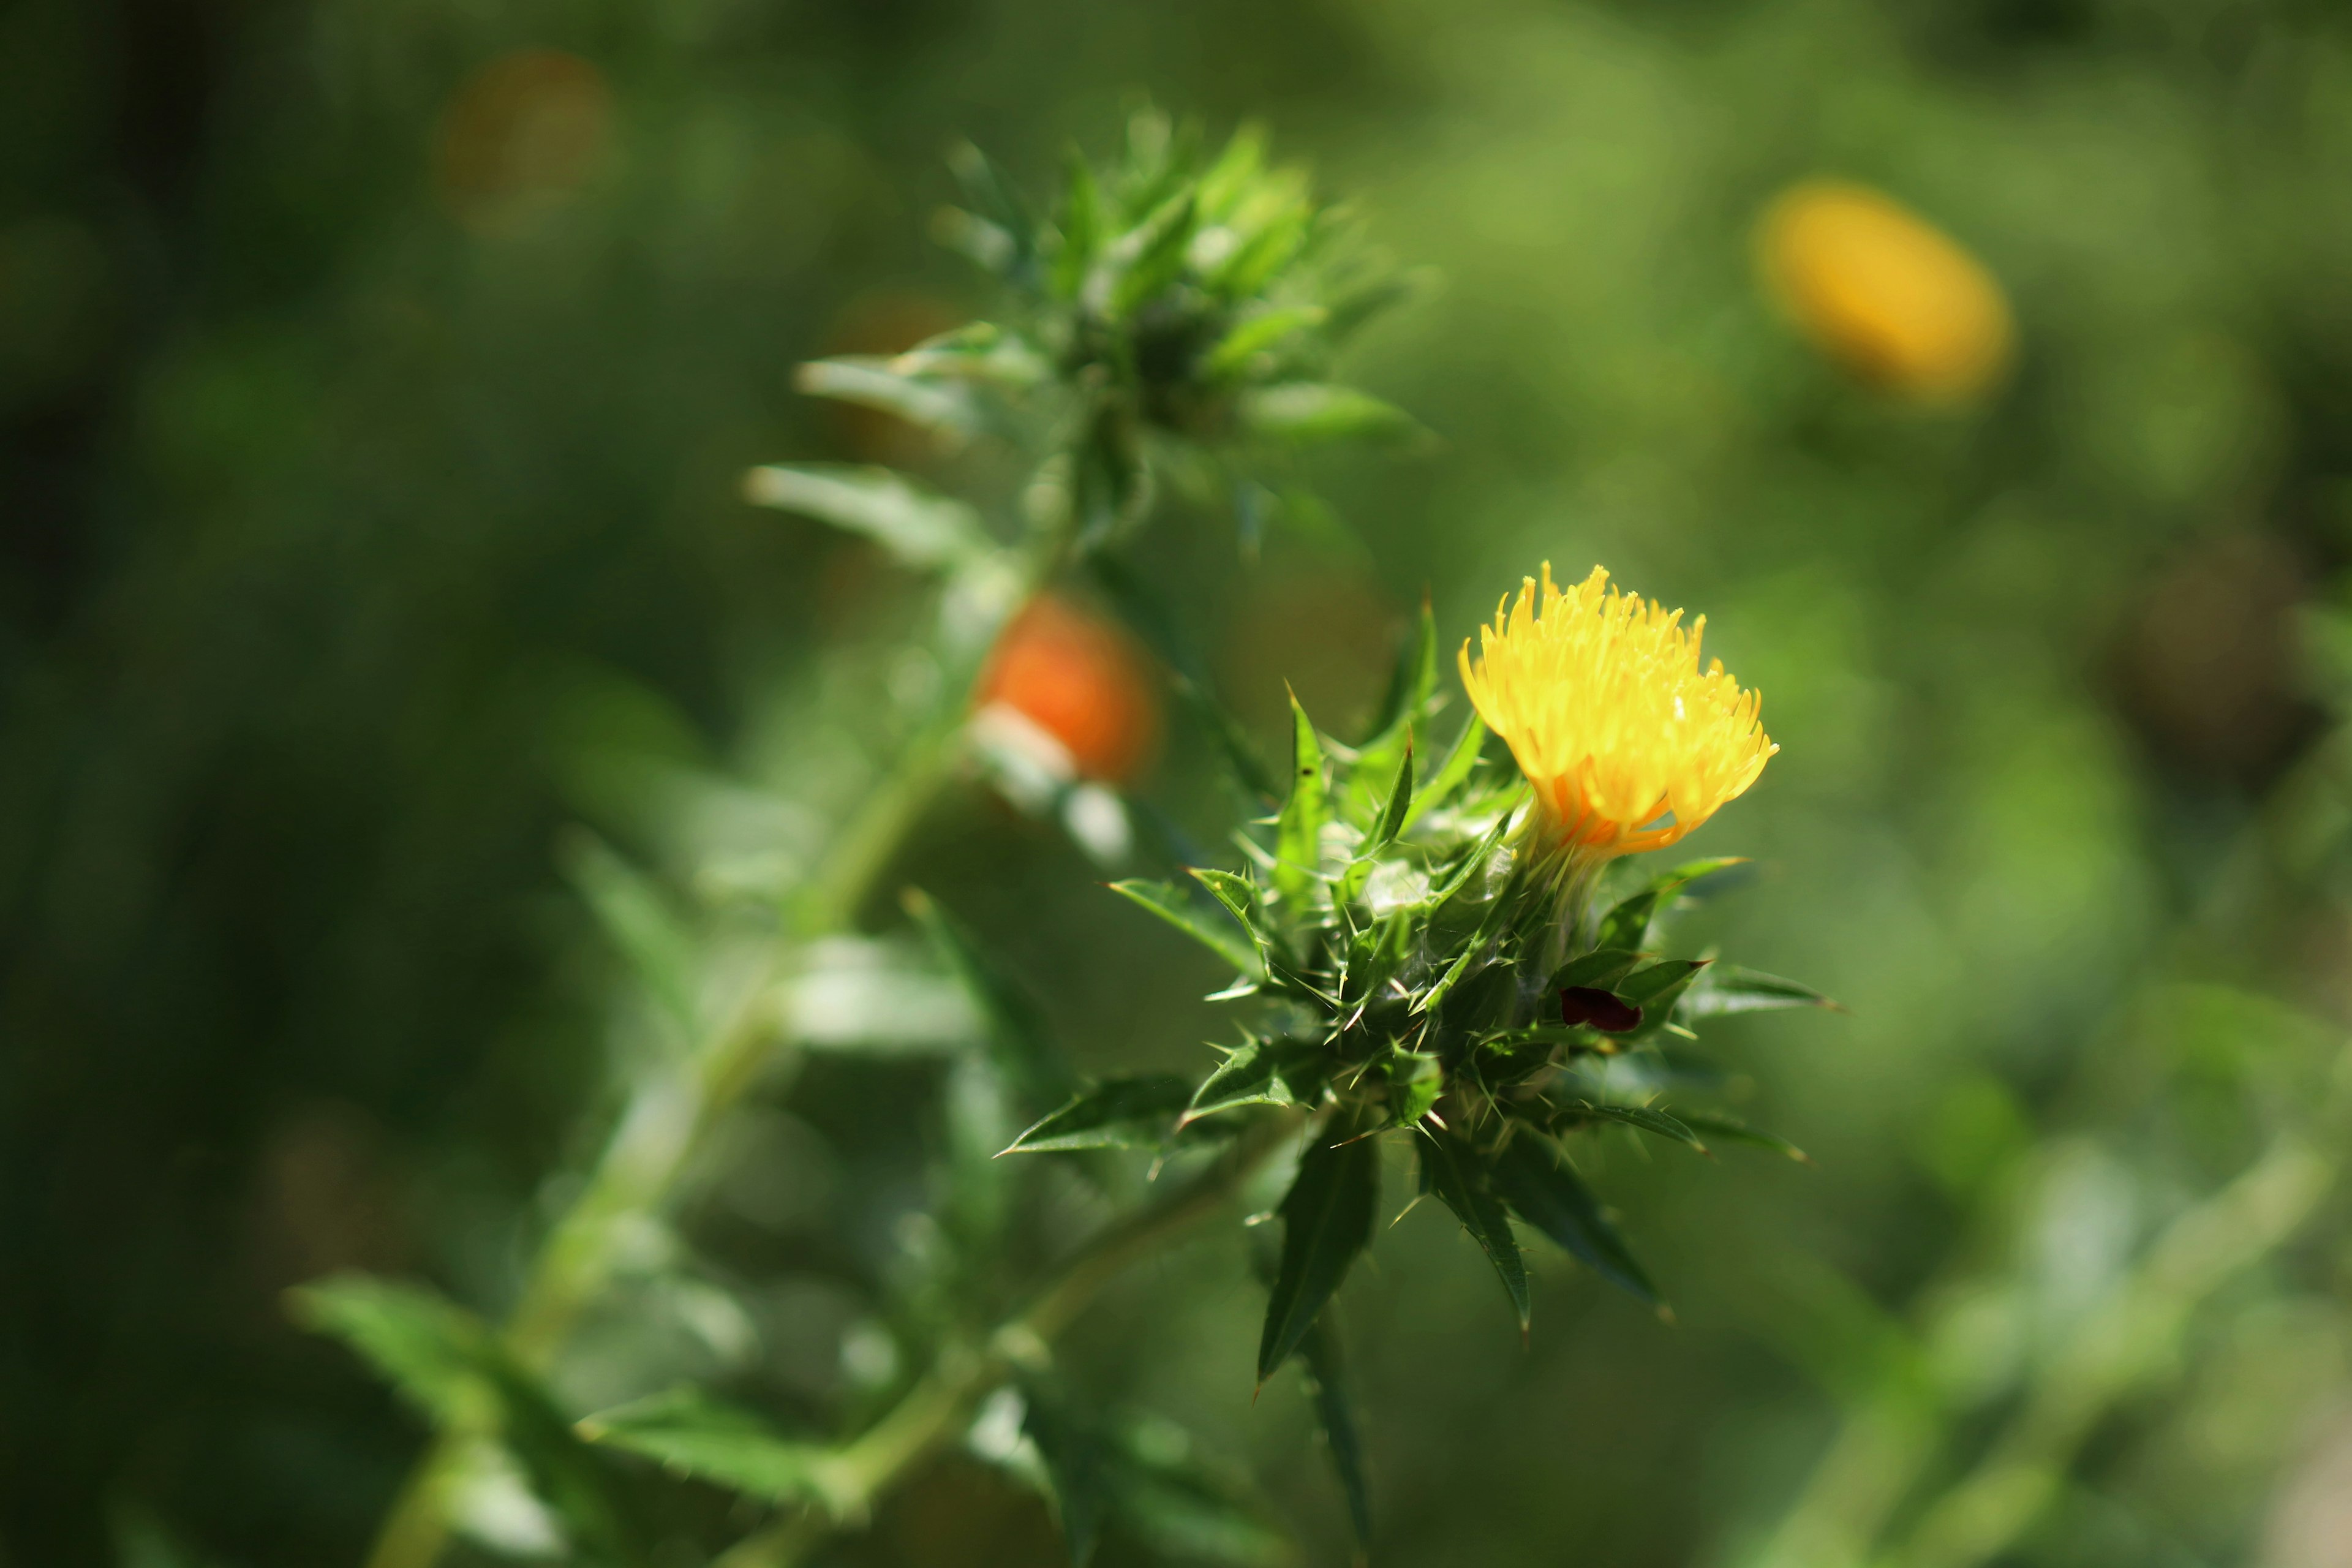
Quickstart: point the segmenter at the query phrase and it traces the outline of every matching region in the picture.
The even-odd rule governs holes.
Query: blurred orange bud
[[[529,49],[499,57],[467,79],[442,112],[437,131],[435,174],[438,196],[458,222],[478,232],[505,232],[522,226],[571,196],[589,178],[604,147],[610,121],[610,94],[599,69],[580,57],[551,49]]]
[[[1769,205],[1759,225],[1758,248],[1766,285],[1814,346],[1864,381],[1925,402],[1958,402],[1985,390],[2005,372],[2013,353],[2015,326],[2000,283],[1971,254],[1920,216],[1879,192],[1848,183],[1817,179],[1790,187]]]
[[[1017,713],[1065,749],[1077,775],[1114,784],[1130,781],[1149,763],[1158,743],[1161,718],[1153,681],[1142,657],[1121,629],[1063,599],[1042,595],[1013,620],[1001,637],[981,682],[978,701],[983,710],[1002,706]]]

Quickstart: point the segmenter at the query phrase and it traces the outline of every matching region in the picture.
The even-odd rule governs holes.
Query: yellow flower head
[[[1757,240],[1767,285],[1806,335],[1824,353],[1866,381],[1926,402],[1955,403],[1972,397],[1998,381],[2012,357],[2015,331],[2010,307],[1999,283],[1976,258],[1920,216],[1874,189],[1820,179],[1801,184],[1780,195],[1764,216]]]
[[[1515,606],[1507,595],[1492,626],[1480,629],[1481,657],[1474,663],[1466,639],[1459,656],[1463,682],[1480,718],[1506,741],[1535,791],[1545,835],[1563,849],[1598,859],[1661,847],[1680,838],[1750,786],[1777,749],[1759,726],[1760,694],[1743,689],[1717,660],[1701,671],[1699,657],[1705,617],[1684,629],[1681,614],[1608,587],[1608,574],[1597,565],[1584,583],[1564,593],[1555,585],[1547,562],[1540,581],[1525,579]]]

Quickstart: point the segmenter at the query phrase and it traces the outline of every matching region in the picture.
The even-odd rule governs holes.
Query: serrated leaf
[[[1065,1151],[1100,1148],[1157,1148],[1165,1143],[1193,1098],[1194,1085],[1174,1075],[1139,1075],[1108,1079],[1079,1092],[1069,1102],[1047,1115],[1015,1138],[1004,1152]]]
[[[958,565],[992,554],[995,548],[971,507],[921,488],[887,468],[843,465],[772,465],[751,469],[745,479],[745,497],[755,503],[797,513],[875,541],[908,566],[926,569]]]
[[[564,868],[611,941],[628,961],[649,994],[686,1037],[691,1037],[698,1026],[696,946],[693,937],[652,880],[597,839],[583,832],[569,837]]]
[[[1285,1235],[1275,1283],[1271,1290],[1258,1353],[1258,1380],[1262,1384],[1297,1348],[1370,1238],[1378,1203],[1379,1159],[1373,1139],[1345,1139],[1335,1144],[1328,1140],[1344,1129],[1326,1129],[1301,1156],[1296,1178],[1280,1208]]]
[[[1591,1193],[1550,1139],[1527,1132],[1506,1143],[1492,1167],[1497,1189],[1515,1215],[1623,1290],[1654,1309],[1663,1309],[1663,1300]]]
[[[1027,1379],[1021,1387],[1024,1401],[1024,1433],[1034,1443],[1046,1469],[1067,1555],[1074,1568],[1083,1568],[1096,1551],[1109,1500],[1108,1468],[1111,1457],[1097,1425],[1084,1415],[1063,1390],[1046,1386],[1042,1379]]]
[[[1265,310],[1236,323],[1209,352],[1202,363],[1204,374],[1216,380],[1240,376],[1258,356],[1292,336],[1321,325],[1328,312],[1318,304]]]
[[[1323,777],[1323,755],[1314,728],[1294,693],[1290,699],[1293,735],[1289,795],[1278,817],[1272,882],[1291,920],[1297,921],[1312,909],[1312,894],[1320,876],[1320,838],[1328,804]]]
[[[1492,1188],[1486,1161],[1475,1148],[1448,1131],[1425,1123],[1420,1128],[1417,1145],[1423,1163],[1424,1186],[1452,1211],[1486,1254],[1507,1292],[1524,1333],[1531,1321],[1531,1306],[1524,1262],[1510,1227],[1505,1204]]]
[[[795,372],[794,385],[803,394],[873,408],[960,440],[978,433],[986,424],[980,406],[966,385],[901,374],[887,356],[846,355],[806,362]]]
[[[1257,436],[1294,445],[1354,440],[1397,441],[1419,432],[1419,425],[1396,406],[1357,389],[1325,383],[1286,382],[1244,391],[1239,401],[1239,417]]]
[[[1300,1350],[1308,1381],[1312,1405],[1344,1497],[1360,1556],[1369,1552],[1372,1530],[1368,1470],[1342,1347],[1333,1319],[1333,1309],[1327,1307],[1301,1342]]]
[[[1786,1139],[1748,1126],[1735,1119],[1718,1114],[1682,1111],[1675,1114],[1694,1131],[1727,1142],[1739,1142],[1774,1152],[1799,1163],[1810,1165],[1813,1163],[1802,1150]]]
[[[1109,888],[1202,944],[1244,973],[1255,976],[1265,973],[1255,945],[1245,929],[1238,931],[1222,916],[1204,907],[1178,885],[1162,881],[1129,879],[1108,884]]]
[[[770,1503],[828,1500],[825,1463],[829,1452],[822,1446],[788,1438],[757,1415],[718,1400],[694,1386],[683,1386],[597,1413],[576,1423],[578,1432],[590,1442],[651,1460],[674,1474],[698,1479]]]
[[[1034,1107],[1053,1104],[1069,1094],[1074,1076],[1066,1058],[1052,1039],[1042,1010],[1033,996],[982,951],[970,931],[920,889],[908,889],[904,897],[905,907],[921,927],[943,962],[963,985],[983,1019],[990,1053],[997,1067]]]
[[[1555,1127],[1563,1120],[1608,1121],[1633,1127],[1687,1146],[1704,1154],[1709,1152],[1692,1127],[1675,1114],[1654,1108],[1570,1099],[1559,1103]]]
[[[1328,1055],[1319,1046],[1310,1042],[1252,1039],[1232,1052],[1200,1086],[1183,1112],[1181,1126],[1228,1110],[1260,1104],[1311,1108],[1319,1100],[1329,1072]]]
[[[1681,1001],[1685,1015],[1694,1018],[1750,1012],[1811,1007],[1843,1011],[1835,1001],[1801,983],[1735,965],[1717,963],[1711,968],[1702,983],[1695,983]]]

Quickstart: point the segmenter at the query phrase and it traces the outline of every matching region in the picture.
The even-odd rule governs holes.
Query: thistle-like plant
[[[1725,861],[1601,892],[1629,855],[1679,838],[1753,780],[1769,752],[1751,695],[1697,664],[1696,633],[1592,579],[1571,595],[1532,585],[1463,672],[1475,716],[1441,744],[1441,658],[1426,611],[1370,737],[1341,747],[1297,712],[1288,785],[1264,769],[1118,551],[1165,488],[1231,503],[1245,545],[1286,501],[1281,456],[1301,441],[1409,428],[1393,409],[1325,379],[1332,348],[1396,287],[1360,262],[1342,224],[1244,132],[1214,156],[1146,112],[1108,170],[1073,157],[1051,216],[1038,218],[978,153],[958,158],[970,203],[941,227],[1008,284],[1009,311],[892,358],[818,361],[802,384],[1019,455],[1020,481],[973,504],[877,468],[778,464],[749,476],[749,497],[867,537],[935,584],[939,611],[918,647],[879,650],[890,679],[827,679],[810,733],[854,738],[738,777],[666,778],[660,800],[724,799],[726,820],[818,824],[803,837],[678,854],[667,883],[591,845],[573,869],[633,975],[615,1003],[620,1111],[600,1154],[532,1242],[497,1324],[422,1288],[347,1277],[299,1293],[300,1315],[365,1353],[432,1423],[437,1436],[380,1534],[371,1568],[426,1568],[455,1527],[594,1562],[690,1561],[772,1568],[850,1529],[950,1444],[1050,1494],[1075,1561],[1111,1529],[1163,1553],[1251,1565],[1287,1560],[1262,1507],[1156,1415],[1098,1402],[1055,1356],[1054,1340],[1107,1282],[1295,1156],[1257,1376],[1302,1352],[1359,1532],[1370,1537],[1369,1492],[1327,1306],[1375,1219],[1381,1134],[1414,1142],[1423,1184],[1478,1237],[1526,1322],[1528,1296],[1513,1215],[1648,1300],[1657,1294],[1567,1158],[1563,1138],[1612,1124],[1690,1142],[1762,1135],[1655,1100],[1678,1068],[1659,1047],[1708,1012],[1818,1003],[1794,984],[1648,951],[1676,893]],[[1130,1078],[1084,1085],[1016,976],[940,900],[887,880],[909,830],[937,792],[991,762],[1004,628],[1082,566],[1166,661],[1171,684],[1268,816],[1239,829],[1240,867],[1117,887],[1232,962],[1243,1037],[1203,1079]],[[787,1093],[791,1065],[814,1051],[932,1062],[930,1134],[887,1260],[847,1281],[866,1306],[837,1397],[779,1408],[762,1394],[743,1300],[756,1266],[705,1252],[693,1209],[750,1101]],[[1116,777],[1065,786],[1074,833],[1100,849]],[[679,1356],[663,1324],[733,1347],[719,1367]],[[733,1495],[730,1512],[699,1511],[664,1472]],[[893,906],[908,916],[907,937],[857,929]],[[1527,775],[1486,755],[1491,727]]]

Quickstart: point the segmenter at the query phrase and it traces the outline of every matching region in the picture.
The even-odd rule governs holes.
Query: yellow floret
[[[1657,848],[1681,838],[1751,785],[1777,748],[1759,726],[1759,693],[1741,689],[1717,661],[1698,667],[1704,616],[1684,629],[1681,614],[1608,588],[1608,574],[1597,566],[1582,584],[1564,593],[1555,585],[1547,562],[1540,579],[1526,578],[1514,605],[1507,595],[1492,625],[1479,630],[1480,658],[1474,663],[1467,640],[1459,654],[1463,682],[1482,721],[1504,738],[1536,792],[1541,832],[1559,848],[1595,859]]]

